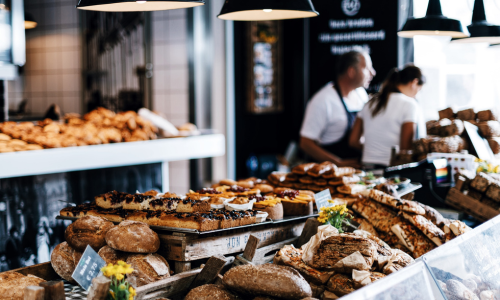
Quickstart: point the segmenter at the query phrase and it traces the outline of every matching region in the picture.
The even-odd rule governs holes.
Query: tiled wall
[[[81,47],[81,40],[79,32],[79,19],[74,0],[25,0],[25,11],[31,13],[38,23],[38,27],[26,32],[27,60],[24,70],[24,75],[21,79],[9,82],[9,107],[14,110],[22,99],[28,99],[28,111],[37,114],[43,114],[52,103],[58,104],[64,112],[81,112],[81,62],[82,58]]]
[[[171,122],[177,126],[188,122],[189,118],[188,67],[187,40],[187,9],[177,9],[179,10],[161,11],[152,13],[153,30],[153,45],[152,50],[154,71],[153,80],[153,109],[161,113]],[[185,193],[189,188],[189,161],[170,162],[170,191],[179,192]]]

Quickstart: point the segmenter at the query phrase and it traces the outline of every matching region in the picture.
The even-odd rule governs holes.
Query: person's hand
[[[338,164],[336,165],[339,167],[353,167],[357,169],[361,169],[362,166],[359,160],[357,159],[344,159]]]

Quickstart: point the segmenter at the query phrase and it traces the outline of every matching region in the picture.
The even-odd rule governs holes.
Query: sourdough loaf
[[[56,273],[61,277],[66,280],[72,283],[76,283],[71,276],[73,273],[81,257],[82,253],[75,250],[69,246],[67,242],[63,242],[55,247],[51,255],[51,264]]]
[[[191,290],[186,296],[183,300],[236,300],[239,299],[222,286],[211,284],[206,284]]]
[[[223,281],[224,286],[239,293],[253,295],[265,295],[288,299],[300,299],[313,296],[311,288],[305,279],[301,276],[299,272],[290,267],[273,265],[272,263],[259,266],[249,265],[238,266],[229,270],[224,276]]]
[[[130,254],[130,253],[119,251],[112,248],[107,245],[103,247],[98,251],[98,255],[105,261],[106,265],[110,264],[110,263],[114,265],[119,261],[123,261],[125,262]]]
[[[8,272],[0,273],[0,299],[19,300],[24,300],[24,291],[26,287],[31,286],[39,286],[40,282],[41,283],[46,281],[33,275],[25,275],[15,272]]]
[[[132,273],[127,275],[127,279],[132,285],[137,287],[141,286],[163,279],[170,277],[170,268],[168,262],[161,256],[157,254],[135,254],[128,257],[127,262],[134,270]]]
[[[108,245],[114,249],[125,252],[140,253],[154,253],[159,249],[160,243],[158,235],[155,232],[151,230],[147,224],[140,222],[127,220],[120,223],[119,225],[112,228],[108,231],[105,238]]]
[[[110,222],[102,218],[88,215],[81,218],[68,226],[65,232],[65,239],[71,247],[78,251],[83,252],[88,245],[92,247],[96,252],[106,244],[105,237],[107,232],[115,226]]]

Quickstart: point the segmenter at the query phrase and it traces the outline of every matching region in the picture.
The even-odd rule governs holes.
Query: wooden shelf
[[[203,135],[179,138],[174,138],[135,142],[73,147],[8,153],[0,153],[0,178],[7,178],[76,171],[154,163],[163,163],[174,161],[221,156],[225,154],[225,137],[221,134],[208,134]]]

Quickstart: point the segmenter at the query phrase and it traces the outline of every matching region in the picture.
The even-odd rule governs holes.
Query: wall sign
[[[369,93],[376,93],[391,68],[398,66],[398,39],[397,35],[398,25],[398,0],[375,1],[371,0],[315,0],[314,5],[320,16],[310,19],[310,52],[309,56],[310,66],[310,92],[311,96],[327,83],[333,79],[337,56],[351,50],[356,46],[363,48],[370,53],[377,74],[368,89]]]

